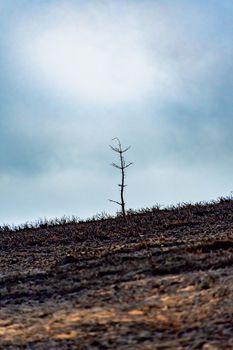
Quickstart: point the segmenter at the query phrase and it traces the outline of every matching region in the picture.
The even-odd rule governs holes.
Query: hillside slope
[[[153,209],[129,215],[127,223],[120,217],[41,228],[0,232],[0,349],[175,349],[201,349],[206,350],[233,349],[233,200],[221,200],[217,203],[193,205],[187,205],[163,210]]]

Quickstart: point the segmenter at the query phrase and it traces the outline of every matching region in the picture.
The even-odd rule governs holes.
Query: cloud
[[[52,92],[56,92],[61,95],[72,97],[86,103],[117,103],[131,101],[144,98],[152,90],[153,82],[152,63],[146,49],[143,44],[139,29],[132,26],[132,18],[122,14],[120,21],[117,13],[107,6],[105,8],[95,5],[90,10],[89,6],[66,6],[56,7],[45,16],[30,19],[20,27],[20,34],[18,38],[18,55],[22,65],[27,65],[27,70],[30,74],[30,79],[33,79]]]
[[[194,7],[183,5],[183,14],[178,5],[161,6],[149,4],[133,6],[129,3],[125,5],[121,1],[117,6],[112,2],[92,3],[92,6],[79,4],[75,4],[49,6],[43,15],[34,14],[19,24],[16,37],[18,43],[16,53],[21,67],[25,72],[26,78],[62,98],[66,97],[78,99],[79,103],[86,103],[109,104],[145,102],[149,97],[155,100],[165,100],[169,96],[170,100],[183,103],[190,99],[190,95],[200,98],[197,87],[201,82],[206,80],[218,62],[220,53],[216,47],[206,46],[206,41],[195,35],[193,23],[198,25],[200,21],[199,16]],[[193,18],[188,27],[186,14],[191,21],[190,11]]]
[[[84,4],[80,2],[56,2],[49,5],[43,5],[43,11],[24,17],[22,22],[18,22],[15,38],[16,45],[13,50],[13,55],[16,59],[16,70],[21,71],[20,79],[41,91],[45,91],[58,99],[72,101],[77,104],[107,105],[114,106],[121,104],[123,108],[129,105],[152,103],[162,105],[166,103],[180,104],[194,108],[208,106],[212,103],[212,92],[211,85],[217,81],[225,63],[232,57],[232,50],[229,46],[229,40],[225,34],[219,34],[221,27],[215,12],[211,11],[206,22],[207,6],[192,3],[180,2],[170,2],[166,4],[148,1],[144,3],[121,2],[117,3],[103,1],[98,3],[92,2]]]
[[[1,205],[1,223],[10,223],[19,224],[28,221],[35,221],[43,217],[51,218],[60,217],[64,215],[74,215],[81,218],[90,217],[94,215],[108,210],[109,213],[114,213],[117,209],[108,202],[108,196],[111,198],[118,195],[117,188],[113,183],[114,175],[111,178],[96,169],[93,173],[93,169],[64,169],[53,169],[43,174],[42,173],[32,175],[19,174],[16,176],[8,174],[0,174],[0,190],[3,201],[4,197],[4,205]]]
[[[226,168],[220,168],[216,171],[214,164],[203,167],[197,167],[191,164],[187,166],[174,166],[174,164],[165,164],[158,162],[155,164],[151,164],[138,170],[131,169],[127,176],[127,182],[129,186],[127,188],[126,198],[127,206],[133,208],[150,207],[158,203],[164,206],[172,205],[183,202],[195,203],[196,202],[212,200],[222,196],[229,196],[232,188],[232,182],[230,173],[226,171]],[[138,207],[135,203],[139,203]]]
[[[131,151],[126,157],[135,164],[127,175],[127,205],[134,207],[153,205],[156,201],[166,204],[187,200],[209,199],[231,191],[231,180],[227,174],[233,173],[231,164],[233,105],[231,93],[233,87],[232,8],[229,1],[150,1],[40,1],[35,3],[25,0],[16,5],[14,1],[4,2],[0,1],[0,8],[4,4],[0,35],[0,139],[2,151],[0,156],[1,192],[3,196],[2,217],[5,221],[22,220],[44,216],[54,216],[69,213],[87,216],[103,210],[113,211],[117,209],[108,203],[107,198],[117,198],[117,174],[109,165],[114,157],[108,147],[112,137],[119,136],[124,145],[132,145]]]
[[[119,180],[119,175],[114,169],[109,167],[109,173],[99,169],[65,169],[54,170],[35,176],[22,176],[0,175],[0,189],[4,204],[1,208],[1,223],[13,223],[17,224],[27,221],[35,221],[41,217],[53,218],[65,215],[75,215],[82,218],[91,217],[95,214],[103,212],[114,213],[120,208],[116,205],[111,203],[107,199],[119,200],[119,190],[117,184]],[[125,194],[126,207],[137,209],[153,206],[158,203],[164,206],[184,202],[192,202],[215,199],[222,195],[229,196],[232,189],[232,177],[230,172],[225,169],[216,170],[215,166],[198,168],[194,166],[182,167],[177,167],[157,163],[142,167],[137,163],[128,169],[126,176],[127,187]]]

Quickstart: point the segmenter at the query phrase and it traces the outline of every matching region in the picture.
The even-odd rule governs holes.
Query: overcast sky
[[[126,159],[135,163],[127,170],[126,208],[150,207],[158,203],[165,205],[187,202],[206,201],[231,194],[233,187],[233,0],[97,0],[93,1],[65,0],[0,0],[0,223],[18,224],[44,217],[51,218],[65,215],[75,215],[84,218],[103,212],[114,213],[119,208],[107,199],[119,200],[119,172],[108,164],[118,161],[109,147],[112,138],[118,136],[125,146],[131,145],[131,149],[125,154]]]

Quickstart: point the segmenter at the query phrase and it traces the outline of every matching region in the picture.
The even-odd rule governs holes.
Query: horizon
[[[27,221],[16,224],[12,224],[6,223],[0,225],[0,229],[15,230],[32,229],[36,229],[48,224],[48,227],[52,227],[58,225],[60,226],[72,223],[85,223],[102,220],[115,219],[122,217],[123,219],[122,211],[115,211],[115,212],[111,214],[106,212],[102,212],[96,213],[90,216],[85,218],[73,215],[64,215],[60,217],[55,217],[51,218],[45,217],[40,217],[36,219],[31,221]],[[217,205],[226,202],[233,201],[233,192],[228,196],[224,197],[220,197],[208,201],[190,202],[183,202],[172,204],[165,206],[158,203],[150,207],[144,207],[135,209],[131,208],[126,209],[126,215],[132,215],[145,214],[154,210],[163,211],[173,211],[179,209],[184,209],[190,206],[194,207],[201,206]]]
[[[103,212],[112,215],[120,209],[107,199],[119,200],[118,183],[121,175],[109,165],[118,160],[109,147],[114,137],[119,137],[123,147],[132,146],[125,156],[127,161],[134,163],[126,172],[126,210],[151,207],[159,203],[164,207],[186,202],[191,203],[206,202],[231,195],[233,188],[232,174],[233,124],[233,103],[231,93],[233,89],[233,29],[232,25],[233,5],[231,1],[199,0],[138,1],[106,0],[85,2],[72,0],[33,1],[23,0],[16,4],[14,0],[0,0],[0,136],[2,152],[0,158],[0,224],[18,225],[28,222],[35,222],[41,218],[53,219],[72,215],[82,218],[89,218]]]

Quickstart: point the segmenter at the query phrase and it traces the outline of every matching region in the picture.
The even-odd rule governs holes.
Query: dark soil
[[[0,233],[0,349],[133,349],[182,349],[225,350],[233,348],[233,200],[221,200],[217,203],[192,205],[162,210],[154,209],[135,214],[129,214],[126,222],[120,217],[41,228],[20,230],[15,232],[6,230]]]

